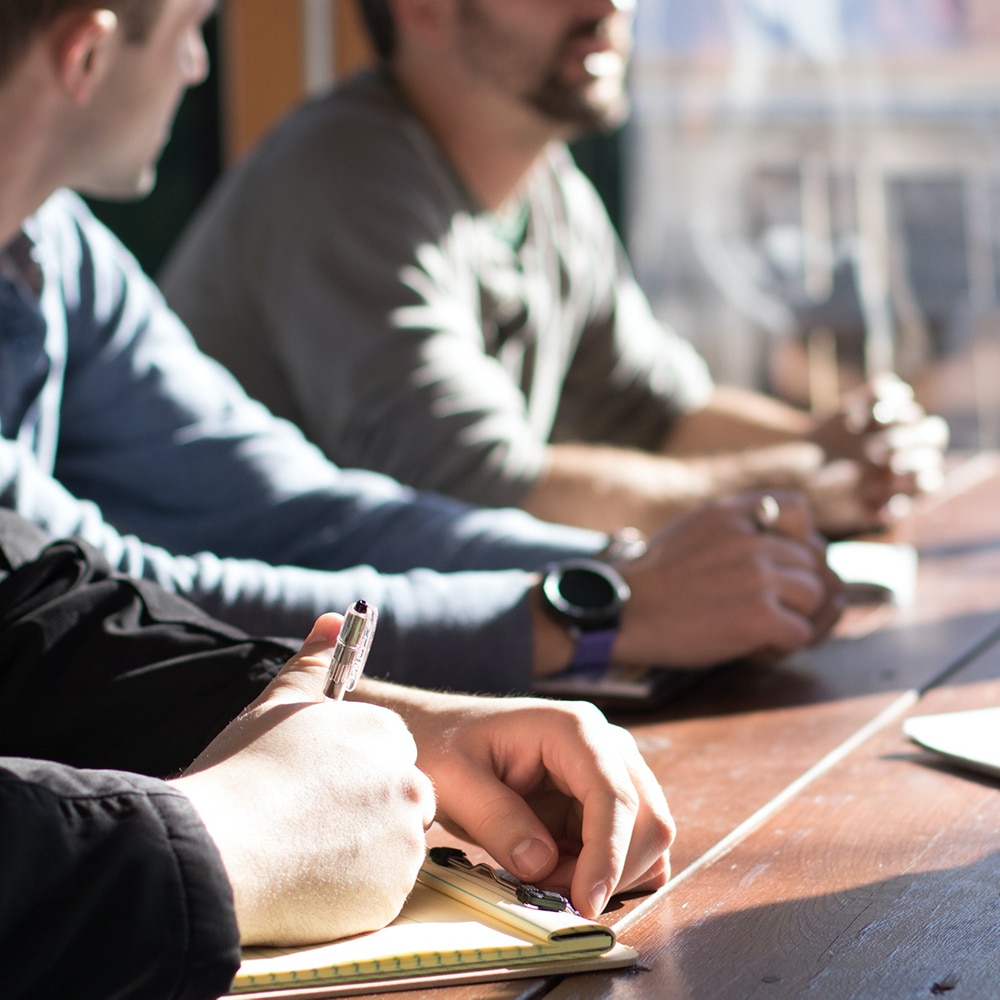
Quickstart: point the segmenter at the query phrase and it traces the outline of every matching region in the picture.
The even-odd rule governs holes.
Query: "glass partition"
[[[892,368],[914,385],[926,406],[949,417],[956,447],[996,446],[1000,437],[1000,352],[997,259],[1000,248],[1000,5],[994,0],[640,0],[632,77],[633,115],[624,138],[628,169],[626,227],[636,271],[658,314],[698,344],[719,381],[761,387],[821,412],[866,375]]]

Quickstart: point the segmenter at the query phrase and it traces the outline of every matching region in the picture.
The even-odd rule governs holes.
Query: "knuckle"
[[[403,784],[402,793],[406,801],[422,807],[426,804],[435,800],[435,791],[433,783],[430,778],[416,767],[411,767]]]
[[[658,853],[662,855],[669,851],[676,839],[677,831],[676,824],[668,809],[657,810],[655,817],[653,835],[655,847]]]
[[[643,791],[630,776],[621,776],[613,780],[609,774],[605,776],[604,794],[608,796],[608,801],[614,803],[615,811],[619,816],[626,815],[632,818],[633,823],[643,812],[644,799]]]
[[[552,705],[552,710],[559,713],[559,719],[564,725],[568,725],[581,738],[586,738],[586,734],[598,728],[606,729],[610,727],[604,714],[597,706],[590,702],[584,701],[567,701]]]
[[[626,753],[639,755],[640,753],[638,744],[634,735],[628,730],[621,726],[609,724],[608,728],[610,729],[612,737],[617,741],[621,750]]]

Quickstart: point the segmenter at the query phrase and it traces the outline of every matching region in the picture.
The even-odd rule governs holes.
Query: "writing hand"
[[[322,696],[325,676],[341,619],[337,614],[320,617],[304,643],[258,699],[210,744],[183,775],[170,782],[190,797],[220,853],[232,886],[242,943],[298,944],[322,941],[381,927],[395,917],[411,889],[425,853],[424,832],[433,820],[434,798],[429,780],[416,768],[416,747],[401,718],[386,709],[359,703],[334,702]]]

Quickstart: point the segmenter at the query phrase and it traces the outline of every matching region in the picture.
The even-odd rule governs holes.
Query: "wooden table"
[[[1000,998],[1000,782],[939,764],[901,735],[905,716],[1000,703],[1000,456],[982,454],[955,465],[944,492],[920,504],[893,535],[918,546],[921,567],[913,603],[851,609],[826,643],[767,670],[735,665],[716,671],[657,713],[622,717],[665,787],[679,827],[670,885],[655,894],[619,902],[604,917],[641,955],[640,970],[408,992],[408,1000],[533,1000],[793,998]]]

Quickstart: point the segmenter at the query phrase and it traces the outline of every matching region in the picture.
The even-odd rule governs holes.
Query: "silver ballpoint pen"
[[[354,689],[364,669],[373,637],[377,620],[377,609],[363,600],[358,600],[347,609],[332,656],[326,683],[325,694],[335,700],[343,700],[344,694]]]

